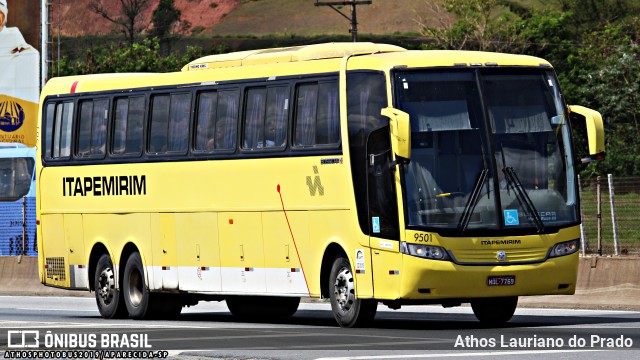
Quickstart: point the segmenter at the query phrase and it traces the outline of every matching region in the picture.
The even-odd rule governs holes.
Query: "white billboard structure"
[[[26,42],[19,28],[6,26],[9,12],[6,0],[0,0],[0,142],[19,142],[31,147],[36,145],[36,129],[38,109],[39,89],[40,56],[38,50]]]

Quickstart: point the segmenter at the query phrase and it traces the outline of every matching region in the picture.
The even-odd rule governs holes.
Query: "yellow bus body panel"
[[[413,242],[414,230],[400,230],[400,241],[374,238],[363,234],[358,223],[351,170],[343,94],[341,94],[341,122],[342,146],[340,155],[244,159],[133,163],[98,165],[42,167],[40,146],[37,155],[37,217],[42,223],[37,228],[41,282],[51,286],[88,289],[93,279],[89,278],[91,252],[100,245],[105,247],[117,268],[123,266],[124,251],[132,245],[140,252],[150,290],[183,291],[220,295],[235,294],[321,297],[321,272],[324,254],[329,247],[337,245],[345,252],[353,268],[358,263],[355,287],[358,298],[431,300],[474,297],[574,293],[577,268],[577,254],[535,262],[556,243],[579,238],[577,226],[550,235],[518,237],[522,242],[506,248],[499,245],[482,246],[483,238],[443,238],[433,234],[431,244],[446,247],[460,262],[495,262],[495,251],[503,250],[527,263],[519,265],[457,265],[452,262],[428,260],[401,254],[399,241]],[[545,61],[536,57],[465,51],[407,51],[394,46],[339,44],[325,44],[321,46],[246,52],[205,57],[186,65],[181,72],[165,74],[105,74],[51,79],[41,94],[41,105],[48,96],[179,85],[185,89],[227,81],[313,74],[339,74],[344,62],[347,70],[370,70],[384,73],[389,81],[390,70],[398,66],[412,68],[467,66],[551,66]],[[516,274],[515,286],[487,287],[487,276]],[[402,200],[399,195],[400,229],[404,228]],[[515,237],[492,237],[491,240],[509,240]],[[400,176],[396,170],[396,183],[399,194]],[[332,160],[329,165],[321,163],[325,159]],[[362,251],[363,259],[355,258]]]

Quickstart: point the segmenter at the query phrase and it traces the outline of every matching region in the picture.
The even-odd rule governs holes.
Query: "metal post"
[[[355,3],[351,5],[351,26],[352,42],[357,42],[357,24],[356,7]]]
[[[47,4],[47,0],[42,0],[41,3],[41,89],[44,87],[48,79],[48,54],[47,43],[49,34],[48,30],[48,14],[49,10]]]
[[[23,199],[22,204],[23,204],[22,209],[22,255],[26,255],[27,253],[27,228],[26,230],[27,224],[26,214],[27,212],[27,205],[26,196],[25,196],[21,199]]]
[[[610,201],[612,221],[613,236],[614,242],[614,255],[620,255],[619,250],[619,240],[618,236],[616,216],[614,196],[614,190],[613,179],[612,174],[608,174],[609,195]]]
[[[578,194],[580,201],[581,205],[580,210],[580,217],[581,223],[580,222],[581,245],[581,255],[584,256],[586,255],[586,251],[588,246],[588,243],[586,233],[584,227],[584,204],[582,200],[583,199],[583,195],[580,176],[578,174],[578,188],[579,192]]]
[[[328,2],[316,0],[315,6],[328,6],[342,16],[351,22],[351,26],[350,31],[352,35],[352,41],[357,43],[357,22],[356,5],[367,5],[372,4],[372,0],[360,0],[338,1],[328,1]],[[351,5],[351,17],[344,14],[334,6],[338,6],[340,5]]]
[[[597,237],[598,245],[597,252],[598,250],[598,255],[602,256],[602,228],[601,199],[601,177],[597,175]]]

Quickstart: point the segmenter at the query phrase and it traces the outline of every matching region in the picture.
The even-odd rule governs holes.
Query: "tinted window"
[[[331,83],[309,84],[300,85],[297,90],[296,103],[296,112],[293,144],[296,146],[305,147],[323,145],[331,145],[339,143],[339,114],[338,87],[336,81]]]
[[[176,153],[186,153],[188,144],[189,122],[191,111],[191,94],[173,94],[169,95],[157,95],[152,98],[151,127],[149,145],[149,152],[158,154],[171,152]]]
[[[105,153],[106,139],[106,131],[108,115],[108,99],[102,99],[93,101],[83,101],[80,105],[80,111],[78,135],[76,157],[103,157]]]
[[[116,100],[114,130],[113,149],[113,153],[121,155],[128,154],[140,154],[142,149],[142,137],[143,131],[144,109],[145,104],[143,95],[129,98],[121,98]]]
[[[52,158],[62,158],[70,156],[71,144],[72,123],[74,104],[70,102],[56,104],[53,131],[53,143]]]

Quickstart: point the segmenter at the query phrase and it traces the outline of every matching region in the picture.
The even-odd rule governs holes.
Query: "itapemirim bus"
[[[576,166],[579,161],[573,152],[569,113],[579,114],[589,133],[589,160],[604,156],[602,117],[594,110],[565,104],[552,65],[537,57],[494,53],[455,51],[409,51],[396,46],[367,43],[333,43],[206,56],[190,63],[177,73],[91,75],[51,79],[42,92],[37,160],[37,232],[41,283],[54,287],[95,291],[98,308],[104,318],[128,316],[135,319],[178,316],[182,307],[203,300],[226,301],[232,314],[245,317],[288,316],[296,312],[301,297],[329,298],[336,322],[343,327],[360,326],[373,319],[379,302],[394,309],[406,304],[441,304],[446,307],[470,303],[478,320],[496,325],[511,319],[519,296],[575,293],[580,224]]]

